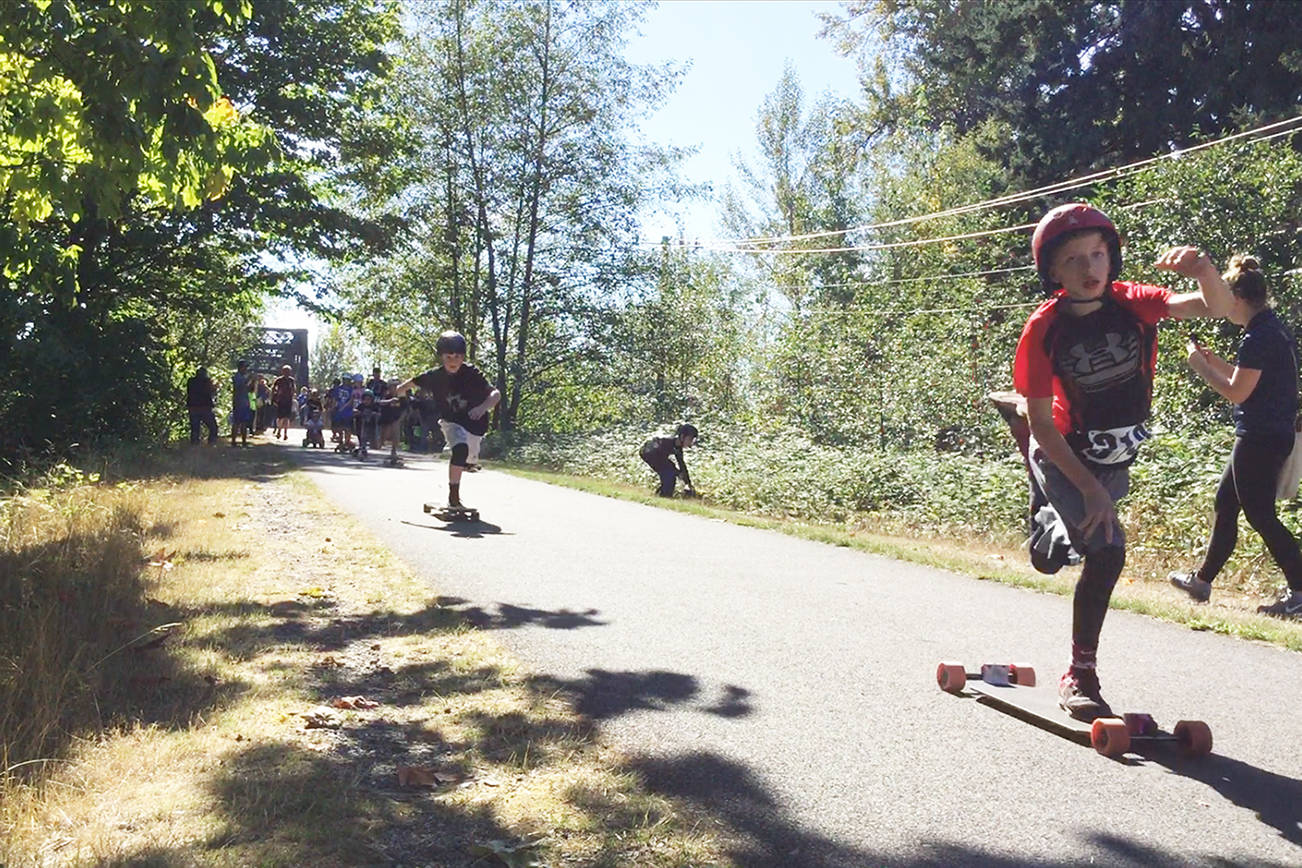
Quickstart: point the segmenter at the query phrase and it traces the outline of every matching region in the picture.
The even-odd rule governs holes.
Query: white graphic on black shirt
[[[1061,360],[1064,368],[1083,392],[1092,393],[1102,392],[1137,375],[1140,369],[1140,347],[1139,336],[1133,332],[1125,334],[1107,332],[1098,340],[1082,343],[1073,344]]]

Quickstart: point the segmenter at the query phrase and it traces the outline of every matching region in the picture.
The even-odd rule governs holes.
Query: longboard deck
[[[1028,687],[1016,685],[993,685],[978,679],[968,681],[965,689],[976,696],[977,701],[1019,718],[1082,744],[1090,744],[1091,723],[1072,718],[1059,705],[1056,689],[1045,687]]]

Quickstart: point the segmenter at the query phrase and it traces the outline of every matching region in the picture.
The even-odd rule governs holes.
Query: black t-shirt
[[[430,370],[414,379],[414,383],[430,394],[436,406],[439,419],[456,423],[472,434],[481,435],[487,432],[490,414],[486,414],[478,419],[471,420],[467,411],[487,400],[493,389],[482,373],[473,365],[464,362],[455,374],[450,374],[442,367]]]
[[[1132,462],[1140,443],[1149,436],[1144,424],[1151,412],[1153,350],[1157,330],[1108,297],[1100,309],[1084,316],[1058,316],[1051,327],[1048,351],[1055,371],[1069,399],[1076,429],[1066,438],[1079,455],[1097,464],[1120,465]]]
[[[195,375],[188,380],[186,385],[187,399],[187,407],[191,409],[212,409],[214,405],[213,384],[211,378]]]
[[[1248,398],[1235,407],[1233,414],[1237,437],[1292,437],[1299,404],[1294,337],[1271,309],[1265,309],[1255,315],[1247,325],[1237,357],[1237,367],[1261,371],[1260,379]]]
[[[657,437],[649,440],[642,446],[640,453],[644,460],[655,466],[662,466],[667,463],[673,466],[674,462],[668,460],[672,456],[677,459],[676,470],[681,470],[685,465],[682,449],[677,443],[676,437]]]
[[[394,401],[387,400],[379,402],[380,412],[380,424],[387,425],[396,422],[401,418],[409,403],[409,399],[404,396]]]
[[[275,380],[272,387],[271,401],[282,407],[292,404],[295,394],[295,381],[293,377],[289,375],[282,375]]]

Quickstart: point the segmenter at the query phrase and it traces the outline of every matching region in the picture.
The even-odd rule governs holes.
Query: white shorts
[[[460,443],[465,443],[468,447],[467,464],[477,464],[482,436],[470,433],[459,424],[446,420],[439,420],[439,424],[449,449]]]

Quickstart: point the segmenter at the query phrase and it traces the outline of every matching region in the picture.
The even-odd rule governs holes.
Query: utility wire
[[[1296,132],[1302,127],[1302,114],[1288,119],[1128,164],[1103,170],[1030,190],[926,214],[832,230],[784,236],[764,236],[736,239],[712,239],[712,244],[677,242],[673,246],[729,252],[757,252],[736,246],[764,243],[781,243],[890,228],[961,215],[1022,202],[1091,185],[1103,180],[1116,179],[1165,160],[1172,160],[1210,148],[1246,138],[1252,141],[1267,141]],[[879,248],[869,247],[826,248],[831,252]]]

